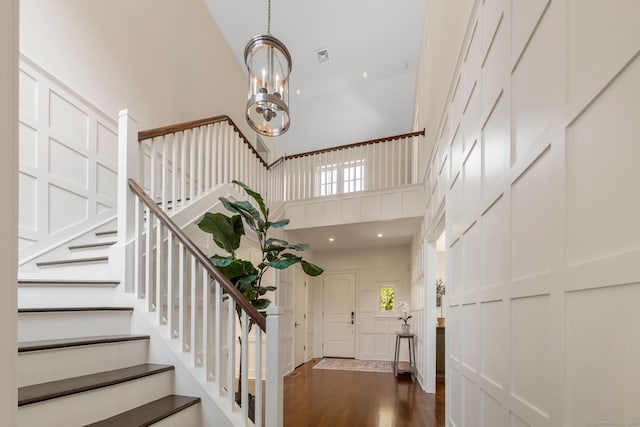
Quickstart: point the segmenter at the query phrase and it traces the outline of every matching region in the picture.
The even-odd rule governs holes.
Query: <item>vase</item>
[[[401,325],[402,329],[402,333],[404,334],[408,334],[410,331],[410,325],[408,324],[403,324]]]

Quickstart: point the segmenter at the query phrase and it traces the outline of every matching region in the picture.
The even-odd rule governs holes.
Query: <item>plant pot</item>
[[[401,325],[402,329],[402,333],[405,334],[411,333],[410,332],[410,325],[406,324],[403,324]]]
[[[443,317],[438,317],[437,320],[437,326],[440,327],[445,327],[445,318]]]

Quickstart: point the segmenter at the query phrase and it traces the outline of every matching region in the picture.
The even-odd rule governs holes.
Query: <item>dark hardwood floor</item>
[[[440,427],[444,425],[444,383],[438,383],[436,394],[425,394],[417,382],[412,382],[409,376],[400,375],[396,378],[391,373],[376,373],[313,369],[313,365],[321,359],[314,359],[301,366],[291,375],[286,376],[284,382],[284,427],[338,427],[342,426],[357,427]]]

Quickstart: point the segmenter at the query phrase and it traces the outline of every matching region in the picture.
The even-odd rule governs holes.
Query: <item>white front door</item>
[[[323,352],[324,356],[333,357],[355,358],[355,273],[347,273],[345,274],[329,274],[324,277],[324,329]]]
[[[307,306],[307,286],[306,277],[301,268],[295,268],[295,297],[294,320],[294,366],[298,367],[306,361],[305,353],[306,353],[306,329]]]

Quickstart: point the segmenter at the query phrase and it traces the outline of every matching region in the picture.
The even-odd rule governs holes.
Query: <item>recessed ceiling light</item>
[[[383,234],[382,233],[378,233],[377,236],[379,238],[383,237]]]
[[[332,237],[328,239],[330,242],[334,242],[335,239]]]
[[[299,89],[298,88],[295,92],[296,95],[301,95],[302,91]]]
[[[365,79],[368,77],[368,73],[367,72],[363,72],[362,74],[362,78],[366,78]]]

